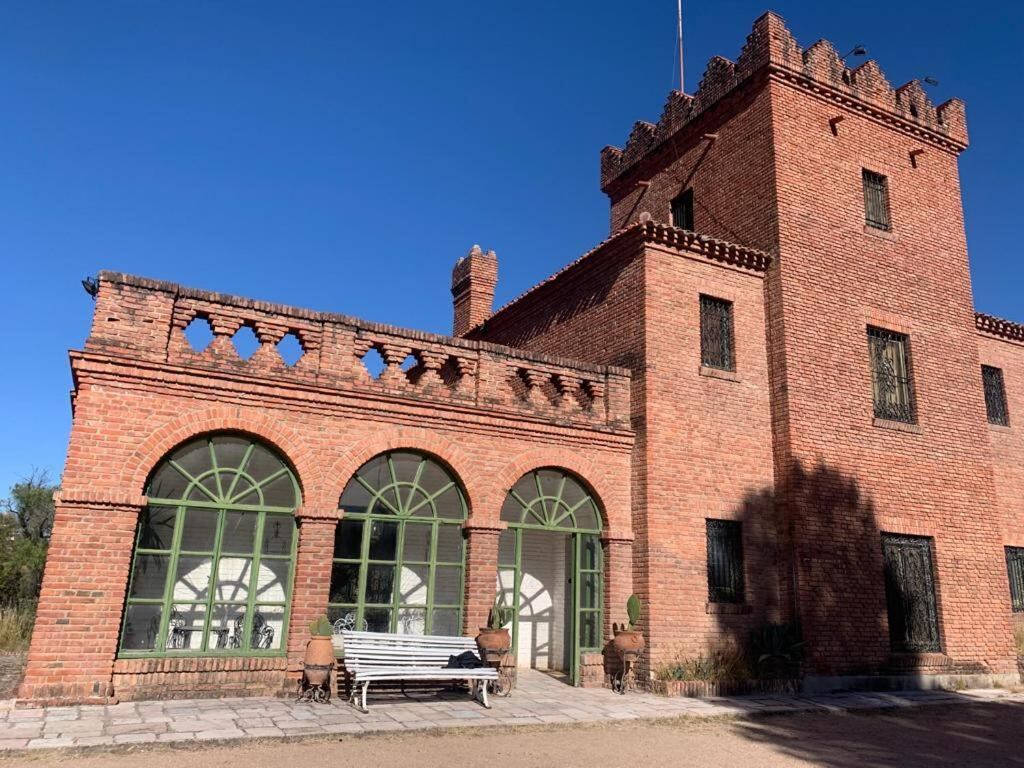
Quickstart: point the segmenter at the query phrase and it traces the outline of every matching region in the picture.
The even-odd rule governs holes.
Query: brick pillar
[[[502,529],[497,527],[466,527],[465,531],[466,537],[466,561],[463,624],[463,633],[468,636],[475,636],[480,628],[486,626],[489,610],[493,606],[497,592],[498,544]]]
[[[604,560],[605,604],[604,617],[604,638],[612,638],[612,623],[622,623],[627,620],[626,611],[626,604],[629,597],[633,592],[633,541],[629,539],[624,540],[607,538],[603,540]],[[641,617],[641,627],[646,629],[646,615]],[[646,612],[648,606],[644,606]]]
[[[493,251],[483,252],[479,245],[474,245],[468,254],[457,262],[453,270],[451,287],[454,309],[453,336],[462,336],[491,316],[498,271],[497,257]]]
[[[19,689],[19,697],[39,702],[64,703],[103,703],[112,697],[112,670],[118,647],[122,614],[139,514],[146,501],[143,496],[83,490],[66,489],[55,494],[55,516],[24,680]]]
[[[294,581],[292,589],[288,640],[289,678],[301,673],[301,664],[306,645],[310,637],[309,626],[311,620],[327,613],[335,532],[338,521],[338,510],[331,510],[330,515],[316,515],[312,512],[300,509],[297,514],[299,538]]]

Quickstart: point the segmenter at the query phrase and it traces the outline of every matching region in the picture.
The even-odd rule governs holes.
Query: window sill
[[[1004,425],[988,422],[989,428],[995,432],[1008,433],[1012,431],[1010,425]]]
[[[699,375],[726,381],[737,382],[742,381],[736,372],[703,365],[699,369]]]
[[[752,613],[753,607],[746,603],[723,603],[707,602],[705,608],[706,614],[721,615],[747,615]]]
[[[899,236],[891,230],[886,230],[878,228],[865,224],[863,227],[864,234],[890,241],[899,241]]]
[[[872,425],[877,428],[885,429],[912,434],[924,434],[920,425],[916,423],[909,423],[875,417],[872,422]]]

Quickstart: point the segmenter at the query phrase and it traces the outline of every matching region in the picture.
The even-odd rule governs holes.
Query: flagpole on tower
[[[677,0],[677,29],[678,41],[679,63],[680,87],[680,92],[685,93],[683,43],[682,8],[682,0]]]

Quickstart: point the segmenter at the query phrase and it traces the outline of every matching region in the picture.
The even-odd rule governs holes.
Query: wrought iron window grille
[[[880,174],[864,169],[862,174],[866,224],[871,227],[882,230],[889,231],[891,227],[888,193],[888,185],[887,178]]]
[[[692,189],[688,189],[671,201],[671,216],[673,226],[690,231],[694,231],[694,195]]]
[[[742,524],[737,521],[706,519],[708,596],[709,602],[716,603],[743,603],[745,599],[745,585],[742,540]]]
[[[881,419],[911,423],[916,423],[916,407],[912,383],[909,339],[906,335],[869,326],[868,333],[873,385],[874,417]]]
[[[1003,374],[1000,368],[982,365],[982,374],[988,423],[1009,427],[1009,419]]]
[[[895,652],[937,652],[941,649],[935,588],[932,538],[926,537],[882,534],[882,541],[886,595],[891,649]]]
[[[1005,550],[1010,588],[1012,610],[1016,613],[1024,612],[1024,547],[1006,547]]]
[[[701,362],[703,366],[729,371],[735,371],[734,333],[733,326],[733,306],[732,302],[707,296],[700,295],[700,306]]]

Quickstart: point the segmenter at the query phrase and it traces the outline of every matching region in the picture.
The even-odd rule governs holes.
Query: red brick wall
[[[632,538],[629,474],[632,436],[621,414],[628,414],[628,378],[616,373],[609,379],[592,368],[569,368],[538,357],[511,358],[496,346],[450,340],[456,354],[477,348],[468,395],[394,377],[378,382],[355,378],[345,356],[354,352],[337,338],[349,330],[340,319],[206,294],[123,283],[109,277],[102,280],[94,329],[84,352],[73,355],[76,392],[72,432],[37,619],[21,696],[38,700],[94,700],[110,696],[134,698],[188,693],[262,693],[287,689],[297,676],[311,618],[326,611],[334,528],[341,491],[359,466],[382,451],[404,448],[430,453],[448,465],[463,484],[471,513],[466,527],[500,527],[499,510],[508,490],[522,474],[536,467],[558,466],[580,475],[601,500],[608,532],[624,539]],[[293,466],[302,488],[298,547],[287,655],[279,659],[115,660],[135,527],[147,475],[168,451],[193,436],[216,431],[244,431],[274,446]],[[307,365],[285,370],[266,344],[247,364],[238,360],[224,334],[204,356],[188,352],[180,329],[170,324],[182,303],[197,302],[219,313],[214,326],[239,327],[232,315],[255,312],[258,333],[268,334],[263,317],[294,325],[308,334]],[[588,412],[563,403],[499,397],[520,363],[545,375],[589,382],[602,393]],[[468,549],[473,588],[467,592],[465,610],[470,632],[495,599],[496,558],[482,551],[474,536]],[[438,344],[391,330],[386,343],[433,353]]]
[[[771,272],[783,333],[772,341],[785,363],[785,403],[779,403],[777,429],[784,431],[788,450],[787,500],[793,519],[802,613],[812,655],[812,670],[827,674],[878,668],[889,662],[879,531],[934,536],[943,649],[954,662],[1011,673],[1005,568],[1000,531],[989,511],[996,508],[991,441],[984,410],[956,157],[865,117],[829,104],[792,85],[772,82],[780,234],[778,270]],[[866,328],[869,324],[909,333],[919,422],[909,430],[874,423]],[[861,175],[863,167],[889,176],[892,233],[880,233],[865,227]],[[844,117],[835,136],[828,121],[839,113]],[[914,148],[925,148],[914,167],[908,153]]]

